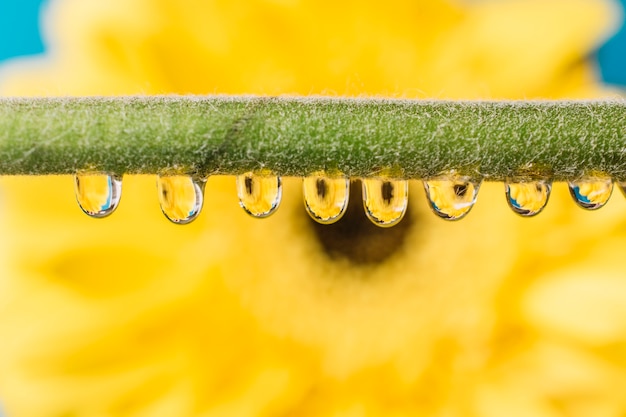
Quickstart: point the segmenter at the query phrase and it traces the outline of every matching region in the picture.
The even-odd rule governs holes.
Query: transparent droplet
[[[276,211],[280,203],[282,195],[282,185],[280,177],[263,174],[247,173],[236,177],[237,192],[241,207],[249,214],[254,217],[261,218],[267,217]]]
[[[590,210],[595,210],[604,206],[611,196],[613,185],[612,179],[607,177],[606,178],[595,177],[591,178],[585,178],[580,180],[568,182],[569,190],[571,195],[576,203],[581,207]]]
[[[523,182],[515,182],[511,180],[506,180],[505,187],[507,201],[511,209],[516,213],[522,216],[529,217],[533,216],[541,212],[548,202],[551,190],[551,185],[550,181],[544,180],[538,180]]]
[[[462,218],[467,215],[475,204],[478,192],[480,186],[480,182],[476,182],[465,176],[451,176],[450,178],[442,177],[424,181],[425,192],[430,205],[434,213],[440,217],[447,220],[457,220]]]
[[[83,173],[74,175],[75,193],[78,204],[82,211],[91,217],[98,218],[103,218],[113,213],[117,207],[120,201],[122,183],[120,178],[112,175],[88,173]]]
[[[398,223],[403,218],[407,208],[408,202],[408,181],[379,178],[362,179],[363,200],[365,211],[368,218],[375,224],[381,227],[390,227]]]
[[[327,177],[322,174],[314,174],[303,179],[303,191],[304,203],[308,213],[317,222],[323,224],[331,224],[337,221],[342,217],[346,210],[349,198],[349,178],[331,178]]]
[[[183,175],[166,175],[157,177],[157,186],[159,202],[162,211],[166,218],[172,222],[178,224],[188,224],[197,218],[201,211],[203,205],[204,191],[204,181],[195,180],[191,176]]]

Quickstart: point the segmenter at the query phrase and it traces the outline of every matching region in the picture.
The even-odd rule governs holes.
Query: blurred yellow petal
[[[576,208],[565,184],[555,184],[550,202],[538,217],[524,220],[508,209],[502,184],[484,184],[470,216],[457,223],[443,222],[430,212],[421,183],[409,181],[411,199],[404,219],[391,229],[377,228],[365,216],[358,186],[344,219],[334,225],[318,225],[307,216],[302,201],[302,179],[286,178],[280,209],[267,220],[252,219],[239,206],[236,178],[214,176],[206,182],[204,214],[186,227],[174,226],[160,214],[160,204],[179,217],[188,214],[155,187],[155,177],[125,177],[123,204],[106,220],[91,220],[76,207],[71,177],[0,178],[3,191],[0,221],[0,393],[10,416],[179,415],[399,415],[577,415],[614,416],[624,412],[623,310],[618,298],[625,293],[619,251],[624,243],[626,200],[616,195],[598,215]],[[116,0],[98,4],[79,0],[52,0],[46,22],[51,54],[45,59],[11,64],[3,69],[2,95],[60,95],[181,93],[375,95],[398,97],[472,98],[595,97],[612,93],[599,84],[587,56],[614,29],[618,15],[612,2],[587,0],[459,2],[402,0],[391,6],[350,0],[339,4],[328,1],[254,0],[242,5],[227,2]],[[176,183],[169,184],[187,200],[191,189]],[[449,188],[436,197],[438,205],[450,199]]]
[[[626,339],[626,306],[623,302],[623,296],[626,292],[626,281],[621,270],[607,270],[606,265],[593,265],[593,261],[568,269],[563,269],[543,277],[528,294],[525,306],[527,313],[535,326],[557,334],[561,334],[594,346],[623,343]]]
[[[438,85],[443,96],[470,98],[557,98],[562,96],[557,92],[563,76],[568,74],[571,68],[587,57],[588,53],[614,29],[619,13],[612,4],[593,0],[515,0],[502,2],[494,1],[477,2],[462,22],[435,43],[438,53],[428,80],[434,85]],[[570,98],[574,98],[572,89],[564,92]],[[596,82],[588,80],[587,89]]]
[[[494,416],[503,410],[512,415],[529,416],[573,416],[582,417],[590,415],[605,416],[617,416],[622,412],[626,402],[623,398],[623,391],[614,387],[621,386],[626,382],[624,373],[591,354],[569,346],[547,341],[542,341],[526,347],[526,351],[497,371],[490,374],[476,397],[480,415]]]
[[[426,2],[397,1],[393,8],[352,0],[342,3],[303,1],[276,2],[257,0],[247,2],[246,7],[222,2],[209,3],[187,0],[171,5],[143,0],[126,1],[115,0],[99,5],[73,0],[52,2],[47,22],[52,54],[39,70],[19,64],[12,70],[6,69],[2,91],[6,94],[98,94],[211,93],[383,95],[389,96],[471,98],[590,97],[609,93],[579,70],[580,63],[615,27],[619,17],[617,7],[605,0],[540,0],[482,1],[457,5],[441,0]],[[562,88],[564,81],[571,85],[567,90]]]

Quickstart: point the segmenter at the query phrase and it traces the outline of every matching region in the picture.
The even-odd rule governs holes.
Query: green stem
[[[409,178],[427,178],[452,169],[489,180],[495,180],[536,171],[557,180],[573,179],[593,173],[603,173],[619,180],[626,180],[626,101],[465,102],[362,99],[218,97],[52,98],[0,98],[0,175],[26,174],[30,175],[67,174],[86,169],[112,173],[153,174],[165,171],[174,171],[200,175],[241,173],[249,170],[269,169],[279,175],[300,176],[319,170],[338,171],[353,177],[370,176],[389,168],[394,175]]]

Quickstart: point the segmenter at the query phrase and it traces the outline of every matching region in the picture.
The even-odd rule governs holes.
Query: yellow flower
[[[367,220],[354,194],[346,216],[335,225],[316,225],[304,211],[301,179],[285,178],[282,205],[271,218],[253,220],[238,207],[234,177],[209,177],[203,214],[192,224],[176,227],[162,218],[154,177],[124,177],[121,206],[109,219],[97,221],[82,215],[73,200],[71,177],[0,178],[3,194],[0,216],[0,395],[9,416],[104,415],[155,416],[311,415],[616,416],[625,413],[626,282],[621,263],[626,202],[617,194],[601,212],[587,213],[574,205],[564,184],[555,184],[548,208],[532,221],[517,216],[507,207],[502,184],[482,184],[475,209],[459,223],[444,222],[429,212],[420,183],[411,182],[409,211],[397,227],[378,229]],[[8,95],[63,95],[184,93],[373,95],[448,98],[528,98],[595,97],[609,93],[598,83],[586,56],[607,36],[617,19],[612,4],[597,0],[459,1],[340,2],[276,0],[237,2],[114,0],[106,2],[55,0],[46,17],[50,56],[38,62],[18,62],[4,69],[2,91]]]

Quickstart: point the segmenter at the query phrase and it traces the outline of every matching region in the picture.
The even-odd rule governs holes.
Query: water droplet
[[[254,217],[263,218],[267,217],[275,212],[280,203],[282,195],[282,185],[280,177],[264,174],[255,174],[250,172],[236,177],[237,192],[241,207],[249,214]]]
[[[575,181],[570,181],[568,182],[570,194],[578,205],[583,208],[590,210],[595,210],[604,206],[611,196],[613,185],[612,179],[607,177],[591,177]]]
[[[383,227],[390,227],[398,223],[404,216],[408,203],[408,181],[404,180],[397,180],[382,178],[362,179],[364,209],[369,219],[378,226]]]
[[[121,196],[121,191],[122,183],[120,178],[112,175],[92,173],[81,173],[74,176],[75,192],[77,201],[82,211],[91,217],[98,218],[103,218],[113,213],[118,206]]]
[[[167,219],[176,224],[188,224],[197,218],[201,211],[203,205],[204,189],[204,181],[196,180],[189,176],[185,175],[164,175],[157,177],[157,186],[159,202],[162,211]]]
[[[429,203],[434,213],[440,217],[447,220],[457,220],[462,218],[467,215],[475,204],[478,192],[481,183],[473,181],[470,177],[464,176],[453,175],[448,177],[440,177],[424,181],[424,186]]]
[[[349,178],[332,178],[324,176],[322,173],[316,173],[303,179],[303,194],[305,206],[310,216],[316,221],[322,224],[331,224],[339,220],[345,212],[349,198]]]
[[[522,216],[529,217],[533,216],[541,212],[548,202],[551,190],[551,185],[550,181],[544,180],[525,181],[515,182],[507,180],[505,186],[507,201],[511,209],[516,213]]]

